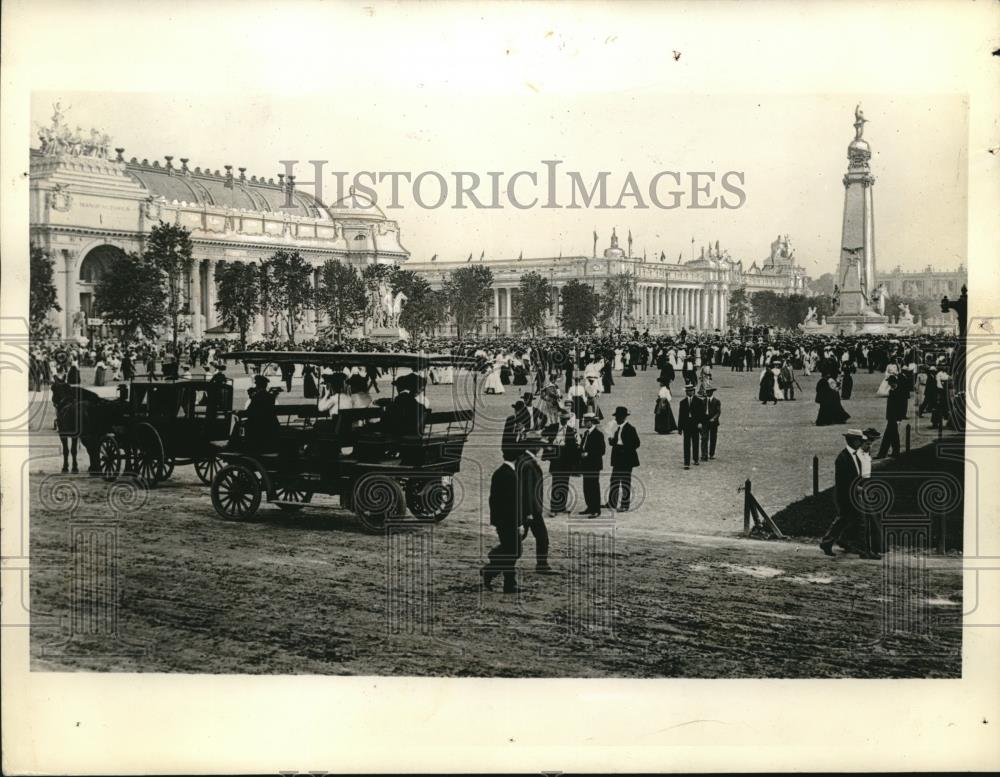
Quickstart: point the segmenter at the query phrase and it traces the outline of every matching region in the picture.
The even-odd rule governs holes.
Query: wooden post
[[[911,448],[911,426],[908,422],[905,429],[905,451],[909,452]]]
[[[744,502],[744,535],[749,537],[750,533],[751,496],[751,481],[747,479],[744,486],[745,497]]]
[[[814,455],[812,462],[812,473],[813,495],[816,496],[819,492],[819,460],[818,455]]]

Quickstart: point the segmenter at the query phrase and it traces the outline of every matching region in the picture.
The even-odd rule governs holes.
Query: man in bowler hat
[[[636,430],[628,420],[629,412],[624,406],[618,406],[613,413],[618,426],[609,441],[611,448],[611,464],[612,468],[608,506],[620,512],[628,512],[630,505],[632,486],[632,470],[639,465],[637,450],[640,446],[640,441]]]
[[[706,411],[704,401],[695,395],[695,384],[688,383],[685,387],[686,396],[679,402],[678,419],[678,426],[683,436],[683,444],[684,466],[685,470],[689,470],[692,457],[696,467],[699,463],[699,454],[701,430],[705,421]]]
[[[596,428],[596,416],[593,412],[589,411],[583,414],[583,430],[580,436],[580,469],[582,476],[585,507],[579,514],[595,517],[600,515],[601,505],[600,473],[603,468],[603,459],[606,449],[605,439],[601,431]]]

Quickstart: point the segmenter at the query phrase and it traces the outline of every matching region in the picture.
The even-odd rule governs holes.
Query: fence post
[[[744,535],[749,537],[750,531],[750,520],[751,498],[751,481],[747,479],[744,486],[745,497],[744,502]]]
[[[911,426],[908,422],[905,429],[905,451],[909,452],[911,448]]]
[[[813,495],[816,496],[819,492],[819,460],[818,455],[814,455],[812,462],[812,475]]]

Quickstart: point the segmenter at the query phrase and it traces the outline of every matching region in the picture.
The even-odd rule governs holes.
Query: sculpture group
[[[372,304],[371,322],[375,327],[394,328],[399,327],[399,321],[404,302],[409,298],[401,291],[394,295],[390,286],[383,280],[379,285]]]
[[[84,136],[82,128],[78,126],[73,131],[63,120],[63,114],[60,103],[56,102],[53,107],[52,125],[41,128],[38,134],[41,153],[46,156],[65,155],[109,159],[110,135],[91,128],[89,138]]]

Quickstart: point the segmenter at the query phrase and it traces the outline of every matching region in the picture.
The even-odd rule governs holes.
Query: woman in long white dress
[[[505,394],[505,389],[500,379],[500,372],[503,362],[502,356],[498,354],[493,363],[488,368],[484,383],[484,394]]]
[[[624,368],[622,356],[622,349],[617,347],[614,351],[614,359],[613,368],[620,373]]]

